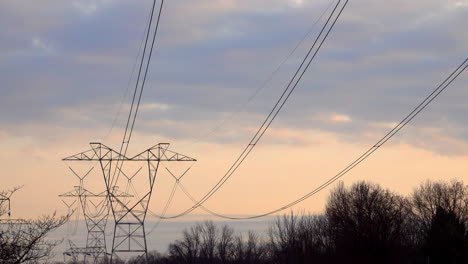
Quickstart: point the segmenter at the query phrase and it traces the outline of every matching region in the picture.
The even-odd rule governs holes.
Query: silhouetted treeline
[[[289,263],[293,264],[310,263],[428,263],[468,263],[468,186],[458,181],[447,183],[425,182],[408,197],[404,197],[371,183],[359,182],[347,188],[341,183],[331,191],[323,215],[290,214],[278,217],[265,234],[258,234],[251,232],[244,236],[235,233],[228,225],[218,226],[209,221],[199,223],[183,231],[183,238],[172,243],[166,254],[151,253],[148,263],[213,264],[223,263],[236,264]],[[144,263],[142,256],[128,260],[128,264]]]

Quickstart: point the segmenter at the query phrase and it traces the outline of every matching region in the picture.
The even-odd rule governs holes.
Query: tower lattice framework
[[[107,191],[108,198],[115,225],[112,244],[111,261],[121,253],[139,253],[147,255],[147,244],[145,228],[145,222],[148,210],[148,206],[151,199],[158,171],[162,162],[194,162],[197,160],[173,151],[169,150],[169,143],[160,143],[130,158],[100,143],[90,143],[91,149],[68,157],[63,159],[65,161],[77,161],[98,162],[101,168],[103,177]],[[119,180],[119,176],[124,173],[125,165],[131,163],[141,168],[137,170],[136,174],[140,173],[147,177],[147,185],[141,196],[137,196],[130,199],[119,197],[115,191]]]
[[[106,227],[110,209],[108,196],[106,191],[101,192],[96,194],[83,187],[83,181],[81,181],[80,186],[76,186],[72,191],[59,195],[59,197],[66,198],[75,198],[78,200],[81,207],[87,230],[86,245],[85,247],[78,247],[75,245],[70,244],[70,247],[64,254],[74,257],[77,255],[82,255],[85,263],[100,263],[107,260],[108,256],[106,240]],[[115,187],[113,192],[115,196],[122,198],[131,196],[125,193],[121,192]]]

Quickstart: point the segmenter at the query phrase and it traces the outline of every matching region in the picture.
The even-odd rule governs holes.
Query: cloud
[[[98,7],[97,8],[97,3],[93,1],[84,2],[80,1],[74,1],[72,5],[80,11],[87,15],[90,15],[96,12]]]
[[[291,1],[294,6],[299,7],[303,5],[304,4],[304,0],[293,0]]]
[[[352,120],[349,116],[345,115],[332,115],[330,118],[331,121],[334,122],[351,122]]]
[[[204,140],[219,143],[243,142],[250,136],[249,131],[261,123],[282,91],[314,37],[310,34],[256,97],[250,98],[311,28],[311,24],[328,6],[328,1],[273,1],[269,0],[237,1],[172,1],[165,6],[156,48],[151,65],[137,127],[143,133],[157,133],[185,141],[216,129],[215,135]],[[381,6],[372,1],[350,3],[314,63],[272,126],[271,137],[303,141],[285,130],[320,131],[330,133],[343,142],[373,139],[385,131],[384,124],[396,123],[436,85],[455,65],[468,43],[468,37],[452,25],[464,22],[467,12],[464,8],[450,8],[454,2],[398,0],[395,5]],[[42,8],[31,10],[17,3],[0,3],[0,24],[5,25],[24,20],[26,25],[17,31],[2,30],[0,54],[8,54],[0,65],[4,71],[0,109],[6,113],[0,120],[5,125],[29,122],[53,123],[76,128],[112,123],[128,81],[143,33],[149,5],[143,2],[111,1],[83,1],[67,2],[47,0]],[[415,125],[430,128],[439,126],[439,121],[446,118],[449,125],[443,127],[444,133],[457,140],[468,141],[468,133],[463,132],[463,124],[468,121],[462,113],[467,110],[466,78],[461,78],[432,105],[437,111],[425,112]],[[32,57],[31,47],[35,52],[55,52],[55,56]],[[124,117],[130,100],[127,96],[120,114]]]
[[[444,79],[465,56],[468,37],[458,25],[465,25],[468,14],[465,1],[415,0],[396,0],[391,3],[364,0],[351,1],[300,84],[250,156],[208,206],[226,213],[256,213],[261,208],[275,208],[322,183],[345,167],[389,131]],[[59,159],[88,149],[90,141],[100,141],[117,150],[121,143],[138,69],[138,53],[152,1],[48,0],[23,0],[19,1],[0,1],[0,112],[0,160],[3,174],[16,177],[0,177],[7,187],[27,183],[25,191],[15,200],[17,216],[33,216],[61,207],[57,195],[76,184]],[[198,161],[184,181],[199,198],[215,184],[253,136],[274,105],[312,43],[320,27],[312,28],[312,24],[330,4],[329,0],[306,1],[282,0],[172,0],[166,2],[141,104],[128,154],[132,155],[158,142],[171,142],[171,149],[195,157]],[[425,110],[382,148],[343,179],[347,181],[371,180],[406,194],[422,180],[465,176],[468,151],[468,104],[468,74],[463,74]],[[300,205],[311,210],[321,210],[327,191]],[[155,201],[166,200],[169,189],[161,176]],[[174,213],[190,206],[191,200],[174,202]],[[291,54],[292,50],[310,30],[301,45]],[[266,181],[270,182],[268,188],[258,189]],[[31,192],[38,198],[31,202]],[[287,58],[281,69],[274,71]],[[37,192],[38,187],[48,191]]]
[[[51,44],[47,43],[43,40],[41,38],[35,37],[32,40],[32,46],[35,48],[39,49],[44,52],[50,54],[55,52],[53,47]]]
[[[72,2],[73,7],[80,11],[81,12],[86,15],[91,15],[95,14],[98,9],[106,4],[110,3],[114,0],[78,0]]]
[[[141,110],[146,111],[166,111],[172,108],[173,107],[167,104],[155,103],[146,103],[140,106]]]

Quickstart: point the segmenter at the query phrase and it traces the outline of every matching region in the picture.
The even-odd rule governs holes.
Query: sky
[[[468,43],[468,0],[360,1],[350,0],[349,4],[309,70],[281,113],[247,160],[222,188],[205,205],[216,212],[231,215],[254,215],[275,209],[307,193],[340,171],[378,140],[417,105],[466,58]],[[122,138],[134,83],[134,67],[152,1],[108,0],[18,0],[0,2],[0,180],[2,190],[24,185],[12,198],[13,217],[32,218],[55,211],[65,213],[66,209],[58,195],[70,190],[80,183],[61,158],[89,149],[89,142],[99,141],[112,148],[119,148]],[[240,153],[270,110],[294,72],[320,28],[312,26],[330,4],[330,0],[203,0],[193,1],[167,0],[162,15],[160,29],[129,152],[130,156],[160,142],[169,142],[172,150],[198,159],[182,181],[193,197],[201,197],[218,181]],[[468,74],[464,73],[408,126],[367,160],[341,179],[346,185],[362,180],[375,182],[405,196],[425,180],[468,180],[468,114]],[[150,205],[151,212],[160,212],[175,182],[163,170]],[[321,213],[332,186],[292,208],[313,213]],[[191,206],[191,201],[178,189],[167,215],[176,214]],[[97,192],[102,182],[96,167],[94,179],[86,179],[85,184]],[[203,219],[203,211],[195,210],[196,219]],[[172,168],[180,173],[187,167]],[[144,193],[145,185],[136,188]]]

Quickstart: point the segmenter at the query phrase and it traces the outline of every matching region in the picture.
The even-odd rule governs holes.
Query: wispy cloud
[[[74,1],[73,4],[74,7],[80,11],[87,15],[90,15],[96,12],[97,10],[97,4],[93,1],[84,2],[80,1]]]
[[[454,4],[455,6],[460,7],[466,7],[468,6],[468,2],[466,1],[456,1]]]
[[[349,116],[345,115],[341,115],[337,114],[336,115],[332,115],[330,118],[331,121],[334,122],[338,122],[338,123],[342,122],[347,123],[347,122],[351,122],[352,120]]]
[[[34,37],[33,39],[32,37],[32,46],[46,53],[51,54],[55,52],[54,47],[49,43],[38,37]]]
[[[306,193],[338,172],[384,135],[418,104],[466,55],[468,40],[465,27],[468,15],[467,1],[415,0],[374,1],[376,0],[351,1],[298,87],[255,149],[237,173],[209,205],[228,213],[257,213],[259,208],[276,208],[286,200],[295,200],[299,193]],[[113,0],[14,0],[0,2],[0,145],[1,183],[7,186],[28,184],[15,201],[17,216],[38,215],[61,206],[57,197],[64,185],[73,186],[76,179],[68,176],[60,158],[89,148],[88,141],[101,141],[111,147],[120,147],[139,65],[127,86],[144,32],[151,1]],[[198,161],[184,180],[200,198],[223,174],[251,138],[271,109],[313,41],[319,27],[310,28],[332,0],[170,0],[166,4],[129,152],[133,153],[159,142],[170,142],[174,150],[195,157]],[[343,179],[350,181],[368,179],[405,193],[425,179],[438,179],[466,174],[468,150],[468,92],[468,75],[464,74],[407,127],[375,155]],[[310,29],[312,32],[255,97],[251,97]],[[313,210],[321,210],[327,191],[300,205]],[[164,195],[171,190],[161,177],[158,182],[158,195]],[[192,205],[188,198],[185,203],[177,201],[171,210],[180,211]],[[267,180],[268,188],[258,188]],[[127,88],[130,92],[122,99]]]
[[[145,103],[140,106],[141,110],[146,111],[166,111],[172,108],[173,107],[167,104],[161,103]]]
[[[239,141],[248,137],[248,129],[259,125],[281,92],[312,40],[310,35],[275,75],[269,85],[246,105],[246,101],[296,45],[314,21],[328,5],[329,1],[265,0],[239,1],[202,1],[191,2],[177,0],[166,4],[161,23],[161,29],[148,78],[138,123],[144,134],[155,130],[151,124],[168,124],[157,132],[166,136],[176,135],[185,140],[205,131],[210,131],[219,124],[223,124],[217,135],[205,140],[217,143]],[[290,132],[276,133],[274,129],[316,130],[330,133],[347,142],[380,134],[386,125],[395,123],[433,88],[456,63],[468,43],[468,36],[450,25],[463,23],[467,14],[466,1],[398,1],[393,5],[383,6],[369,0],[349,6],[312,66],[269,132],[287,138]],[[9,115],[0,119],[4,122],[31,121],[56,122],[76,126],[112,122],[128,80],[141,39],[149,6],[146,2],[87,0],[66,2],[46,0],[41,8],[31,10],[21,4],[2,2],[0,6],[0,25],[7,25],[23,19],[25,26],[16,31],[2,30],[0,53],[5,58],[0,65],[5,72],[0,109]],[[452,125],[443,128],[447,134],[458,140],[468,140],[468,133],[458,132],[467,118],[460,113],[468,109],[464,103],[467,95],[461,90],[467,79],[459,79],[445,96],[436,102],[440,104],[439,110],[430,113],[417,124],[426,127],[437,127],[436,121],[446,117]],[[222,121],[240,108],[242,113],[232,120]],[[31,59],[34,53],[58,55]],[[130,99],[126,98],[122,112],[126,112]],[[25,111],[24,105],[38,111]]]
[[[109,3],[113,1],[111,0],[76,0],[72,2],[73,7],[80,11],[81,12],[86,15],[93,15],[98,9],[104,5]]]

